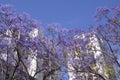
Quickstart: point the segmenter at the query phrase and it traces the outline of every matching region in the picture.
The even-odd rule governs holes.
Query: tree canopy
[[[98,22],[99,21],[103,19],[107,20],[105,22],[105,23],[98,25],[96,33],[93,29],[91,32],[91,30],[86,32],[80,29],[68,29],[62,28],[60,24],[48,24],[45,29],[45,31],[43,31],[39,22],[33,19],[26,13],[21,13],[21,14],[16,12],[11,5],[0,5],[0,72],[0,79],[3,80],[41,80],[53,80],[57,79],[60,80],[64,80],[70,78],[70,76],[74,76],[73,77],[72,79],[77,80],[82,80],[86,79],[95,80],[93,79],[102,80],[117,80],[117,76],[119,79],[120,71],[120,64],[118,59],[120,54],[119,52],[120,32],[119,34],[120,28],[120,21],[119,23],[120,15],[120,6],[116,6],[115,8],[108,9],[110,8],[98,8],[98,9],[95,16]],[[69,75],[65,78],[64,75]]]

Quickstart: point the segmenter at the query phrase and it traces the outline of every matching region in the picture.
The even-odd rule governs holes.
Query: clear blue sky
[[[116,5],[120,4],[120,0],[0,0],[0,3],[5,4],[10,4],[14,5],[14,6],[16,10],[16,11],[21,12],[25,12],[29,13],[31,17],[38,20],[43,24],[55,23],[59,23],[64,27],[68,28],[72,28],[76,27],[77,28],[81,28],[85,29],[88,28],[89,25],[94,25],[95,23],[94,17],[93,16],[97,7],[103,6],[112,7]]]

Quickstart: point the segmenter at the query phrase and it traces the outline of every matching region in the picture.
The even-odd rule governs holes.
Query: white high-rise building
[[[68,61],[68,67],[69,71],[68,69],[69,73],[68,71],[69,76],[69,80],[90,80],[88,79],[92,80],[96,80],[97,78],[95,74],[100,75],[105,79],[108,80],[113,80],[111,79],[110,78],[109,70],[108,70],[105,68],[109,65],[106,64],[105,55],[102,51],[101,46],[101,44],[103,44],[101,39],[100,41],[94,33],[87,33],[89,34],[84,34],[75,36],[75,39],[81,38],[83,39],[87,39],[85,38],[89,39],[89,41],[88,46],[85,46],[89,48],[85,50],[87,50],[86,52],[90,53],[88,52],[92,53],[95,60],[95,64],[93,61],[93,64],[90,64],[94,66],[90,67],[91,69],[95,71],[95,72],[92,73],[88,71],[82,72],[82,69],[78,76],[82,76],[78,78],[76,78],[77,74],[75,71],[74,65],[69,62],[71,61]],[[81,52],[81,53],[75,51],[74,54],[78,55],[82,53],[82,49]],[[76,56],[75,59],[78,60],[76,59],[80,60],[81,58]],[[112,65],[110,65],[113,71],[114,69],[112,63],[110,64]],[[114,77],[115,75],[114,70],[112,74]],[[84,57],[88,56],[92,56],[88,54],[85,56]],[[79,64],[78,67],[80,71],[79,65],[80,66],[82,64]],[[85,37],[87,36],[89,35],[89,37]],[[83,46],[85,45],[81,45],[81,47]],[[69,56],[70,58],[71,60],[71,56]],[[102,80],[102,79],[103,78],[99,79]]]

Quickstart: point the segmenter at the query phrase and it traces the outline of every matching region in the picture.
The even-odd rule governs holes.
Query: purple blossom
[[[110,9],[106,7],[99,7],[98,9],[97,7],[97,12],[95,13],[95,17],[96,21],[99,21],[104,18],[107,18],[108,13],[109,15]]]

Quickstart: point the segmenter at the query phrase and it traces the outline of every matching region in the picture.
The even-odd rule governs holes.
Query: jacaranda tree
[[[107,64],[109,67],[107,67],[108,70],[109,68],[108,73],[112,75],[109,76],[113,77],[112,74],[112,72],[115,70],[111,68],[111,64],[113,65],[115,69],[116,77],[118,77],[120,79],[120,55],[119,51],[120,53],[120,5],[119,5],[117,6],[116,6],[112,8],[102,7],[98,8],[96,13],[95,16],[95,17],[98,22],[100,22],[97,28],[98,37],[103,40],[104,44],[105,45],[101,45],[102,49],[102,51],[105,55],[106,56],[106,60]],[[108,51],[105,51],[106,50]]]
[[[110,27],[110,29],[104,31],[106,32],[100,38],[98,34],[97,34],[93,32],[87,32],[87,33],[79,29],[65,29],[60,26],[62,25],[56,24],[51,24],[47,25],[47,28],[43,28],[46,30],[42,31],[39,22],[31,18],[28,14],[24,13],[19,14],[14,10],[12,6],[8,5],[0,5],[0,80],[57,80],[63,80],[67,79],[68,80],[69,79],[63,75],[67,75],[72,72],[75,80],[90,79],[106,80],[107,79],[104,75],[99,72],[101,68],[100,69],[98,63],[102,65],[102,62],[98,62],[101,58],[98,57],[104,57],[100,55],[95,57],[95,53],[96,49],[92,49],[96,46],[93,44],[99,41],[97,41],[93,42],[94,38],[97,39],[101,38],[107,42],[109,50],[106,54],[110,57],[107,57],[108,61],[112,60],[113,63],[116,62],[118,66],[120,66],[119,65],[116,54],[119,54],[116,50],[112,49],[112,44],[116,45],[114,48],[118,48],[119,44],[119,30],[117,28],[119,28],[119,24],[118,26],[119,21],[114,23],[113,23],[112,19],[109,23]],[[112,40],[108,37],[111,37],[106,34],[109,30],[113,30],[113,26],[116,27],[115,30],[116,31],[118,30],[116,33],[112,31],[109,35],[114,35],[118,35],[117,37],[113,36]],[[104,32],[100,26],[100,29],[98,29],[100,35],[103,31]],[[104,15],[106,15],[109,11],[105,10]],[[103,17],[103,15],[101,16],[102,12],[101,13],[97,15],[101,17]],[[120,20],[117,16],[116,20]],[[105,17],[110,20],[111,18]],[[94,45],[94,47],[92,46],[90,45]],[[94,66],[98,65],[97,67]],[[118,15],[118,13],[115,14]],[[116,40],[118,41],[113,41]]]
[[[67,50],[64,46],[65,41],[63,41],[64,38],[62,37],[65,37],[64,32],[65,30],[60,29],[53,25],[48,25],[48,27],[47,31],[48,31],[44,37],[44,35],[40,28],[40,26],[38,22],[30,18],[28,14],[24,13],[23,14],[19,14],[9,5],[0,5],[0,66],[1,71],[0,73],[1,75],[0,76],[1,80],[13,80],[17,79],[22,80],[33,80],[38,78],[36,77],[43,77],[40,79],[46,80],[50,78],[55,72],[59,70],[59,71],[64,67],[62,66],[66,66],[65,59],[64,61],[66,54],[65,56]],[[59,76],[59,74],[55,74],[58,76]]]
[[[17,78],[21,79],[28,78],[30,79],[31,76],[30,75],[27,67],[29,62],[27,61],[28,57],[31,53],[32,49],[33,51],[36,50],[38,48],[37,45],[37,40],[36,38],[32,38],[32,36],[30,36],[30,32],[35,29],[37,29],[39,30],[38,33],[40,32],[40,27],[36,20],[31,19],[28,15],[24,13],[25,14],[19,14],[15,12],[11,6],[7,5],[0,5],[0,57],[1,65],[0,70],[1,68],[1,74],[0,78],[3,80],[12,80],[16,78],[17,80]],[[19,72],[19,76],[18,74]]]

